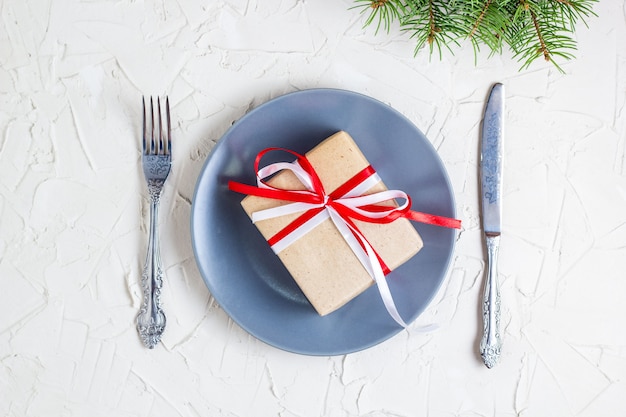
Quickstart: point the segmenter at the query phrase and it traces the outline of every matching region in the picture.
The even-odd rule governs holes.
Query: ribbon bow
[[[251,217],[254,222],[295,213],[304,213],[267,241],[276,254],[280,252],[326,219],[330,218],[368,273],[376,282],[385,306],[392,318],[403,327],[408,326],[400,316],[394,303],[385,276],[390,270],[355,224],[353,220],[382,224],[390,223],[401,217],[425,223],[452,228],[460,228],[461,222],[455,219],[411,211],[411,200],[408,194],[399,190],[387,190],[367,195],[363,194],[381,180],[371,165],[365,168],[331,193],[326,193],[322,183],[313,167],[305,156],[284,148],[267,148],[257,155],[254,167],[257,180],[257,187],[232,181],[228,183],[229,189],[244,194],[293,202],[289,204],[254,212]],[[274,187],[265,180],[281,170],[291,171],[304,184],[305,190],[288,190]],[[285,151],[296,157],[296,162],[279,162],[259,168],[261,159],[268,153],[274,151]],[[401,205],[380,205],[380,203],[403,200]]]

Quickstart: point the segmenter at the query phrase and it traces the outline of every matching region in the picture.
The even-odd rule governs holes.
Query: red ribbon
[[[267,148],[260,152],[255,159],[254,168],[259,186],[253,186],[229,180],[228,186],[230,190],[244,194],[280,200],[322,205],[308,210],[267,241],[272,245],[288,235],[323,210],[325,206],[329,206],[336,210],[345,222],[355,229],[358,230],[353,220],[382,224],[390,223],[401,217],[418,222],[439,226],[458,229],[461,227],[461,221],[456,219],[414,211],[410,210],[411,200],[407,194],[407,204],[402,208],[369,204],[358,206],[358,210],[341,203],[342,198],[345,194],[370,176],[377,172],[370,166],[365,168],[328,195],[325,191],[323,185],[315,170],[306,157],[288,149],[280,148]],[[268,153],[275,151],[285,151],[295,156],[299,165],[308,175],[310,179],[309,190],[289,190],[281,189],[271,186],[259,175],[261,159]],[[384,216],[379,214],[387,212]],[[343,201],[347,201],[344,196]]]

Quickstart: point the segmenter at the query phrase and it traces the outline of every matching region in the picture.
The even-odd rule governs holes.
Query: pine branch
[[[522,69],[526,68],[537,59],[541,57],[546,61],[552,63],[562,72],[561,68],[553,58],[556,57],[567,60],[574,58],[572,51],[576,51],[576,43],[572,35],[571,19],[559,5],[567,5],[561,1],[557,0],[542,1],[520,0],[520,4],[515,14],[508,40],[510,46],[516,57],[522,64]]]
[[[412,37],[416,39],[415,53],[417,54],[421,49],[427,45],[432,55],[435,48],[438,50],[440,58],[444,47],[452,52],[449,45],[453,44],[458,45],[458,40],[461,36],[459,17],[457,14],[453,13],[448,0],[408,0],[407,5],[407,9],[410,13],[400,22],[403,29],[412,32]]]
[[[539,24],[537,19],[537,15],[530,9],[530,15],[537,37],[540,46],[539,50],[544,57],[546,61],[550,61],[551,57],[551,53],[546,45],[543,32]]]
[[[370,13],[366,20],[364,26],[369,26],[376,20],[376,32],[377,34],[382,24],[387,32],[390,28],[393,21],[401,19],[405,12],[405,6],[403,0],[355,0],[356,5],[352,8],[361,8],[361,13]]]
[[[479,28],[484,20],[484,18],[489,8],[492,4],[494,0],[488,0],[484,5],[470,32],[469,37],[473,38]]]
[[[354,0],[357,8],[361,8],[362,13],[369,13],[365,23],[365,27],[376,22],[376,32],[383,26],[388,32],[394,23],[398,23],[401,28],[410,32],[416,43],[415,54],[427,46],[431,54],[437,49],[441,59],[443,47],[453,53],[451,46],[460,46],[461,41],[470,40],[477,57],[481,46],[486,46],[492,54],[501,53],[504,43],[508,46],[522,65],[521,69],[525,69],[538,58],[542,58],[560,68],[555,59],[568,60],[573,59],[576,43],[573,37],[577,23],[586,24],[586,19],[594,15],[593,6],[598,0]]]
[[[497,53],[501,53],[503,41],[510,18],[505,6],[510,1],[494,0],[487,0],[482,3],[477,1],[459,2],[468,4],[466,10],[459,10],[465,17],[467,26],[472,28],[465,36],[471,41],[477,56],[481,44],[485,45],[490,49],[492,54]]]

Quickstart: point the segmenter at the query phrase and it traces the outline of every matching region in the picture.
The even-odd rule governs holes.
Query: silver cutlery
[[[143,110],[142,149],[142,165],[150,200],[150,221],[148,247],[146,259],[141,278],[142,296],[141,308],[136,320],[137,328],[142,341],[146,347],[153,349],[160,341],[166,325],[166,318],[161,306],[161,292],[164,275],[159,246],[158,221],[159,204],[163,186],[169,174],[171,165],[171,128],[169,104],[168,98],[165,99],[165,127],[163,123],[160,98],[157,98],[157,120],[155,124],[154,104],[151,96],[150,101],[149,115],[147,111],[145,98],[142,98]]]
[[[490,369],[499,362],[502,344],[502,338],[500,325],[501,315],[501,300],[497,269],[497,261],[501,231],[502,203],[502,172],[504,121],[504,87],[499,82],[492,87],[483,118],[481,145],[481,189],[482,219],[484,234],[487,250],[487,275],[484,289],[482,309],[483,317],[483,333],[480,345],[480,353],[484,363]]]

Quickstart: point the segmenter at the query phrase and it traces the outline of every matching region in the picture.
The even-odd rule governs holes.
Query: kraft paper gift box
[[[322,316],[337,310],[375,283],[335,226],[331,219],[326,220],[281,251],[277,255],[317,312]],[[347,132],[340,131],[322,142],[306,154],[322,183],[325,191],[329,194],[370,164]],[[416,254],[423,246],[422,239],[407,219],[399,218],[389,224],[378,224],[355,220],[353,221],[391,271]],[[298,217],[299,213],[259,221],[255,223],[262,235],[268,240]],[[254,212],[290,203],[285,201],[249,195],[240,203],[250,218]],[[269,180],[268,184],[281,189],[300,190],[306,189],[291,171],[281,171]],[[381,181],[363,194],[369,194],[386,190],[385,184]]]

